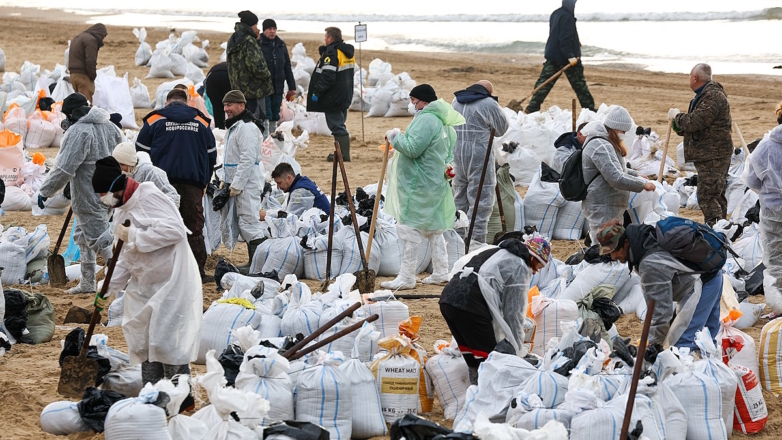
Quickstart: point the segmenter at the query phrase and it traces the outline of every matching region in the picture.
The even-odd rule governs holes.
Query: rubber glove
[[[454,169],[452,164],[448,164],[446,167],[445,174],[446,179],[449,180],[453,179],[454,176],[455,178],[455,174]]]
[[[289,90],[286,94],[286,100],[289,101],[293,101],[294,97],[295,97],[296,91],[292,90]]]
[[[45,209],[45,201],[49,199],[39,194],[37,203],[39,208],[41,209]]]
[[[311,97],[311,99],[313,102],[317,102],[318,100],[318,96],[313,94]]]
[[[68,200],[71,200],[71,194],[70,185],[70,181],[69,181],[64,188],[63,193],[64,197]]]
[[[571,67],[575,67],[576,66],[578,62],[578,58],[573,57],[568,59],[569,64]]]
[[[238,190],[232,187],[229,187],[230,193],[229,192],[229,197],[233,197],[237,196],[241,194],[242,190]]]
[[[401,130],[397,128],[393,128],[395,129],[389,130],[387,131],[385,136],[389,143],[392,143],[394,138],[401,132]]]
[[[116,235],[118,238],[124,242],[128,242],[130,229],[134,226],[127,226],[120,224],[121,225],[117,226]]]
[[[102,298],[100,291],[96,294],[94,305],[97,309],[102,310],[106,308],[106,298]]]
[[[671,120],[675,119],[676,115],[677,115],[682,112],[677,108],[671,108],[668,113],[668,119]]]

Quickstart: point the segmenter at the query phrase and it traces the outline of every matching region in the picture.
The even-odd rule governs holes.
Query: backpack
[[[714,231],[710,226],[684,218],[671,216],[656,223],[656,238],[659,246],[670,253],[691,269],[701,273],[709,273],[721,269],[727,260],[728,252],[736,256],[723,233]]]
[[[559,181],[560,192],[564,199],[568,201],[582,201],[586,198],[589,187],[592,183],[601,173],[597,173],[587,184],[584,179],[582,160],[583,149],[586,145],[582,148],[578,149],[567,158],[563,165]],[[606,138],[600,137],[592,137],[587,142],[587,144],[593,140],[598,138],[606,140]]]

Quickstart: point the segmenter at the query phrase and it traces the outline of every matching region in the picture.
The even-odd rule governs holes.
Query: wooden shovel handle
[[[70,224],[73,212],[71,207],[68,212],[54,249],[54,255],[59,254],[59,250],[65,234],[67,229]]]
[[[384,154],[381,170],[379,181],[378,180],[377,192],[375,199],[369,233],[366,254],[366,260],[369,261],[374,232],[375,231],[376,223],[380,201],[387,164],[390,146],[388,140],[385,145]]]
[[[295,360],[320,348],[357,330],[362,327],[365,322],[369,322],[370,323],[376,321],[380,315],[374,314],[342,330],[327,338],[288,357],[289,361]]]
[[[347,309],[325,324],[317,329],[311,334],[285,352],[284,357],[290,359],[295,355],[297,351],[301,349],[332,327],[345,318],[352,315],[362,305],[358,302],[352,305]]]
[[[360,234],[359,226],[357,222],[356,212],[349,184],[345,167],[343,160],[339,143],[335,141],[335,153],[334,160],[338,161],[344,185],[351,217],[355,233],[361,261],[365,272],[369,271]]]

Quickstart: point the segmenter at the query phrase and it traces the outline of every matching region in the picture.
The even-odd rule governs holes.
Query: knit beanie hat
[[[539,262],[545,266],[549,262],[551,257],[551,253],[550,246],[547,240],[541,236],[537,236],[526,239],[524,243],[530,251],[530,255],[537,259]]]
[[[222,101],[223,104],[228,103],[246,103],[246,99],[244,95],[241,91],[237,90],[231,90],[225,95]]]
[[[69,115],[77,108],[90,105],[86,97],[80,93],[76,92],[67,96],[63,101],[61,109],[62,113]]]
[[[277,28],[276,22],[272,19],[265,19],[262,24],[262,30],[264,31],[270,28]]]
[[[128,142],[124,142],[117,145],[113,151],[112,155],[116,160],[119,164],[134,167],[137,165],[138,161],[134,144]]]
[[[240,22],[249,26],[252,26],[257,24],[259,20],[256,14],[248,10],[238,12],[239,19],[240,17]]]
[[[124,189],[128,178],[123,174],[119,164],[115,158],[110,155],[97,161],[95,171],[92,180],[92,185],[95,193],[102,193],[115,192]]]
[[[632,129],[633,121],[630,115],[626,109],[620,106],[615,106],[608,113],[604,122],[605,127],[619,131],[626,132],[630,131]]]
[[[423,84],[415,86],[410,92],[409,96],[420,100],[429,103],[436,101],[438,99],[434,89],[431,85],[427,84]]]

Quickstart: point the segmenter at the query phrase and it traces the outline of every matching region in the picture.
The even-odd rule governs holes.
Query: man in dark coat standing
[[[74,91],[83,94],[91,104],[95,90],[95,81],[97,70],[97,59],[99,49],[104,45],[103,41],[107,35],[107,31],[105,25],[99,23],[92,26],[83,32],[74,37],[70,44],[68,64],[71,81]]]
[[[277,25],[273,19],[265,19],[262,24],[262,33],[260,39],[261,48],[269,71],[271,76],[274,93],[266,97],[266,111],[269,127],[268,133],[273,133],[280,118],[280,110],[285,83],[287,82],[288,90],[285,98],[290,101],[296,93],[296,86],[292,70],[291,63],[286,44],[277,34]]]
[[[581,107],[595,111],[594,100],[585,81],[581,59],[581,45],[576,26],[576,19],[574,15],[574,11],[576,0],[562,0],[562,7],[554,11],[550,18],[550,32],[545,49],[545,63],[534,88],[538,87],[564,67],[569,64],[570,68],[565,71],[566,76],[579,100]],[[558,79],[554,80],[534,94],[525,110],[527,114],[538,111],[546,97]]]
[[[215,127],[221,129],[225,129],[225,114],[222,107],[222,98],[231,90],[232,90],[226,62],[220,62],[212,67],[209,71],[204,81],[206,94],[211,103],[213,114],[213,119],[215,123]]]
[[[273,93],[271,77],[259,44],[258,17],[250,11],[243,11],[238,14],[241,21],[235,24],[235,31],[228,40],[227,49],[227,67],[232,89],[241,91],[246,99],[246,108],[258,120],[266,120],[266,108],[265,97]]]

